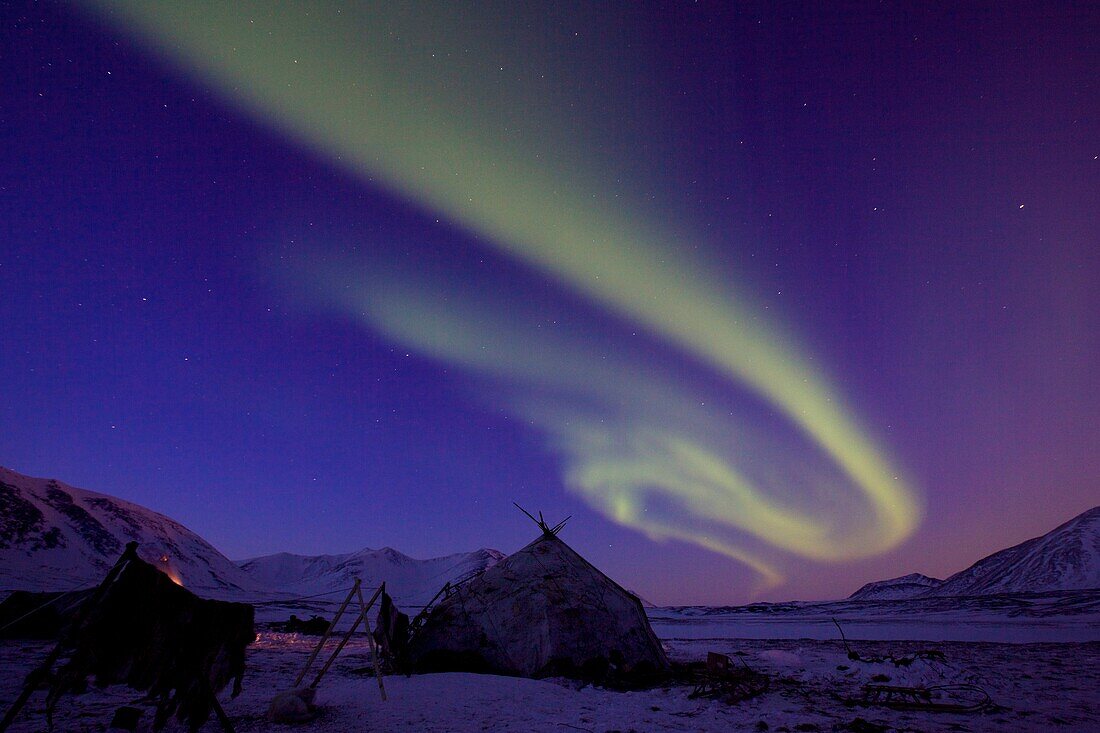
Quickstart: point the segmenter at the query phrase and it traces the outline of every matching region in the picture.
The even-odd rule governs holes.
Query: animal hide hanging
[[[201,728],[216,704],[215,696],[232,680],[234,698],[239,694],[244,671],[246,647],[255,639],[254,612],[252,605],[202,599],[172,581],[169,577],[136,556],[136,543],[130,543],[115,567],[60,642],[69,658],[53,680],[47,700],[48,716],[63,693],[82,689],[91,675],[99,688],[121,683],[145,693],[158,705],[153,728],[159,731],[173,714],[193,732]]]
[[[384,659],[389,662],[395,671],[406,671],[408,664],[409,616],[398,610],[388,593],[383,592],[374,632],[374,637]]]

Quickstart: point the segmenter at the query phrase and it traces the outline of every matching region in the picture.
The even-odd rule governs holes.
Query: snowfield
[[[713,699],[690,699],[690,680],[642,691],[618,692],[562,679],[536,680],[489,675],[447,674],[386,677],[387,701],[381,701],[365,636],[355,635],[318,689],[319,716],[310,723],[296,726],[271,724],[264,716],[274,694],[288,690],[318,638],[272,632],[272,624],[292,615],[331,617],[356,577],[369,589],[382,580],[404,611],[415,614],[445,582],[457,582],[499,562],[502,554],[488,549],[419,561],[388,548],[325,556],[271,555],[234,564],[194,533],[165,516],[115,498],[0,469],[0,589],[68,590],[97,583],[127,541],[138,541],[149,559],[202,596],[254,603],[260,636],[249,648],[243,695],[222,701],[238,732],[263,731],[514,732],[789,731],[1100,731],[1100,507],[1088,511],[1046,534],[989,556],[944,581],[915,574],[869,584],[845,601],[772,603],[735,607],[648,608],[651,625],[673,662],[699,663],[713,650],[768,676],[770,688],[760,696],[733,704]],[[981,713],[902,711],[859,705],[866,684],[906,686],[971,685],[986,691],[995,705]],[[135,691],[119,686],[61,699],[54,729],[66,733],[106,730],[116,707],[139,704]],[[18,695],[25,677],[48,654],[51,642],[0,640],[0,716]],[[36,692],[10,731],[44,731],[45,692]],[[932,650],[907,665],[849,659],[837,623],[860,658],[908,657]],[[202,731],[216,733],[221,727],[208,721]]]
[[[616,692],[565,680],[535,680],[488,675],[454,674],[385,677],[388,701],[381,701],[375,678],[369,673],[370,655],[364,636],[353,639],[318,688],[319,717],[311,723],[295,726],[270,724],[264,716],[272,695],[289,688],[317,638],[263,631],[250,650],[243,694],[233,701],[223,694],[223,704],[238,731],[361,731],[424,732],[525,731],[567,732],[730,731],[1095,731],[1100,730],[1100,641],[1018,644],[967,642],[854,641],[851,646],[863,656],[904,655],[929,648],[943,652],[944,662],[915,662],[907,668],[890,664],[852,662],[839,640],[700,638],[706,619],[686,620],[676,627],[689,633],[674,637],[664,636],[669,627],[656,624],[672,660],[682,662],[704,659],[708,650],[727,654],[772,677],[771,689],[760,697],[732,705],[712,699],[688,699],[692,687],[683,684],[635,692]],[[992,712],[968,714],[895,711],[847,704],[869,681],[900,685],[971,683],[984,687],[998,707]],[[133,703],[138,695],[122,686],[65,698],[58,707],[57,731],[104,731],[116,706]],[[0,641],[0,704],[6,706],[18,694],[22,678],[51,648],[44,642]],[[44,693],[36,693],[11,730],[26,733],[44,730]],[[221,729],[210,721],[201,730],[210,733]]]
[[[832,640],[840,638],[836,623],[840,623],[848,639],[1034,643],[1100,641],[1100,590],[1087,591],[867,601],[799,602],[756,604],[750,606],[654,608],[647,611],[652,625],[659,638],[817,639]]]

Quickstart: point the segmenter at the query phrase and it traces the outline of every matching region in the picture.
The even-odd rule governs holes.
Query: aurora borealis
[[[804,556],[838,560],[883,551],[905,538],[916,523],[915,500],[849,418],[819,376],[780,342],[783,336],[760,325],[761,317],[682,253],[683,244],[646,221],[646,208],[618,202],[597,203],[603,191],[587,182],[599,176],[553,171],[552,161],[587,158],[573,150],[525,148],[486,134],[501,127],[498,119],[447,94],[418,106],[422,86],[444,85],[445,74],[426,63],[425,49],[445,47],[452,22],[433,22],[425,33],[417,15],[374,13],[348,19],[338,5],[276,12],[256,29],[252,7],[233,5],[224,17],[193,6],[133,4],[135,18],[159,46],[181,49],[185,58],[217,80],[227,97],[242,89],[252,110],[348,165],[368,181],[374,176],[421,205],[485,236],[485,242],[550,274],[598,304],[651,331],[770,401],[836,461],[866,502],[860,526],[833,529],[834,519],[782,509],[725,457],[727,441],[713,436],[734,433],[737,416],[691,416],[692,434],[661,429],[708,399],[707,393],[675,396],[674,379],[636,375],[638,360],[601,363],[589,338],[540,339],[539,359],[523,358],[531,345],[524,329],[506,319],[479,330],[493,312],[508,313],[507,301],[461,316],[473,293],[457,291],[444,306],[425,303],[441,286],[414,282],[387,303],[386,284],[372,282],[373,262],[353,263],[367,302],[350,301],[347,308],[404,343],[475,370],[512,376],[525,383],[510,409],[545,430],[566,455],[568,481],[611,517],[659,538],[670,536],[700,543],[766,568],[730,542],[692,529],[692,521],[734,528]],[[530,393],[551,388],[592,397],[596,405],[592,416],[560,404],[530,404]],[[553,117],[534,99],[524,120],[536,137],[553,128]],[[480,100],[485,82],[475,73],[449,81]],[[340,33],[346,27],[392,29],[353,43]],[[525,101],[519,91],[495,85],[502,107],[516,107]],[[645,508],[645,493],[665,495],[678,512]],[[717,422],[710,446],[701,445],[700,422]],[[340,290],[344,283],[330,276],[317,284],[317,291]],[[404,39],[421,31],[418,41],[384,43],[386,38]],[[511,67],[515,56],[507,54],[501,63]],[[293,69],[296,77],[289,78],[277,69]]]
[[[233,555],[279,550],[330,552],[386,543],[420,554],[511,542],[511,499],[578,518],[580,540],[609,539],[606,562],[647,597],[710,601],[820,594],[873,568],[935,573],[997,529],[1030,527],[1033,499],[1053,494],[1052,517],[1089,504],[1087,411],[1098,399],[1087,366],[1096,354],[1096,215],[1085,206],[1098,174],[1078,91],[1074,16],[1044,18],[1042,47],[1059,57],[1014,58],[1001,41],[1034,31],[991,8],[961,17],[810,12],[787,17],[754,7],[720,10],[478,4],[470,7],[134,3],[24,10],[48,18],[37,27],[15,12],[6,29],[30,47],[23,89],[93,110],[86,119],[60,118],[59,150],[81,149],[77,130],[116,125],[113,146],[152,149],[172,139],[174,167],[156,163],[125,192],[114,160],[82,152],[90,195],[53,203],[15,186],[21,210],[65,209],[77,232],[51,251],[65,262],[115,262],[109,272],[61,279],[73,293],[97,281],[159,303],[157,320],[102,304],[99,320],[62,318],[42,328],[62,340],[87,327],[114,346],[86,369],[89,425],[106,418],[91,396],[97,387],[136,393],[143,424],[180,410],[162,442],[217,441],[209,467],[183,471],[206,482],[257,470],[240,453],[274,451],[294,481],[265,466],[239,496],[226,486],[225,505],[276,504],[234,540],[232,521],[193,519],[155,491],[134,497],[179,517]],[[131,441],[110,472],[72,458],[71,471],[136,486],[152,480],[170,498],[179,455],[135,460]],[[82,88],[76,72],[49,91],[53,47],[95,66],[112,43],[134,88]],[[50,271],[39,225],[16,218],[11,225],[29,243],[0,262],[7,275]],[[16,469],[47,463],[63,442],[25,440],[10,447]],[[329,508],[269,548],[270,532],[313,500]],[[190,103],[189,120],[153,118],[149,90]],[[349,505],[361,521],[380,500],[393,520],[323,532]],[[111,205],[112,217],[84,216],[90,198],[120,202],[147,188],[153,206]],[[363,426],[380,423],[381,408],[417,416],[376,440]],[[180,343],[204,353],[202,377],[177,372]],[[42,394],[27,382],[8,414],[41,408]],[[952,46],[965,55],[975,75],[960,89]],[[693,567],[665,582],[643,567]],[[11,363],[12,385],[28,379],[27,364]],[[201,292],[214,279],[219,296],[208,304]],[[213,186],[235,180],[231,202]],[[19,317],[37,331],[35,310]]]

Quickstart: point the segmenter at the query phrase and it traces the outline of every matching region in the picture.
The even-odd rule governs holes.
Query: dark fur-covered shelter
[[[81,605],[54,652],[28,680],[27,695],[39,681],[50,679],[47,707],[48,716],[63,694],[85,688],[89,677],[100,687],[121,683],[144,693],[157,705],[154,728],[159,730],[173,714],[194,732],[208,719],[212,710],[221,712],[214,696],[233,680],[233,696],[239,693],[245,666],[245,648],[255,639],[253,606],[199,598],[136,555],[136,543],[132,543],[98,589]],[[50,669],[56,661],[66,659],[51,677]],[[5,722],[18,710],[14,707]]]
[[[585,678],[602,678],[611,673],[621,677],[650,675],[667,671],[670,665],[639,600],[593,566],[546,527],[541,537],[469,581],[458,586],[432,610],[410,640],[409,659],[414,671],[473,671],[535,677],[558,675]]]
[[[0,604],[0,638],[45,639],[56,639],[72,621],[78,608],[93,594],[95,590],[85,590],[73,592],[37,592],[17,590],[10,593]]]

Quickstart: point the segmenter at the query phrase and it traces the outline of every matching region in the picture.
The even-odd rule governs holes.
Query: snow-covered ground
[[[869,601],[797,602],[730,607],[690,607],[649,609],[648,613],[655,631],[660,638],[839,639],[838,622],[849,639],[883,640],[968,641],[1024,643],[1100,641],[1100,590],[994,596],[931,598]]]
[[[384,678],[389,701],[381,702],[375,678],[369,674],[370,654],[363,637],[352,641],[320,685],[317,700],[322,709],[316,721],[302,726],[274,725],[263,717],[273,694],[288,689],[317,639],[265,631],[251,648],[243,695],[223,702],[238,731],[416,731],[594,731],[828,731],[847,730],[964,731],[1100,731],[1100,641],[1015,644],[972,642],[855,641],[852,646],[863,656],[905,655],[931,648],[943,652],[944,662],[918,660],[908,667],[851,661],[840,642],[809,639],[748,639],[706,635],[715,629],[712,618],[683,616],[677,625],[656,624],[673,661],[702,661],[709,650],[735,656],[772,678],[771,690],[758,698],[732,705],[717,700],[688,698],[692,687],[682,684],[636,692],[616,692],[559,680],[534,680],[470,674],[442,674]],[[909,712],[853,705],[844,701],[859,697],[863,685],[873,681],[899,685],[971,683],[984,687],[998,707],[994,712],[972,714]],[[63,699],[58,709],[58,731],[103,731],[116,706],[131,703],[139,696],[122,686]],[[47,653],[48,643],[0,641],[0,705],[6,706],[17,695],[23,675]],[[43,730],[44,693],[37,693],[11,730],[26,733]],[[220,729],[211,721],[202,730],[211,733]]]
[[[701,662],[709,651],[732,655],[771,678],[769,692],[733,705],[712,699],[690,699],[690,682],[637,692],[616,692],[559,680],[533,680],[484,675],[446,674],[386,678],[389,701],[381,702],[375,680],[363,671],[371,662],[364,635],[353,640],[319,687],[320,717],[298,729],[330,733],[341,731],[589,731],[596,733],[636,731],[1100,731],[1100,544],[1100,511],[1097,507],[1044,535],[994,554],[942,582],[912,575],[867,585],[852,599],[830,603],[799,602],[716,608],[647,609],[654,629],[675,662]],[[313,557],[278,554],[235,565],[197,535],[164,516],[108,496],[0,469],[0,588],[63,590],[96,583],[128,541],[138,541],[151,559],[201,595],[254,603],[262,634],[250,650],[243,695],[224,704],[239,732],[292,730],[264,720],[271,696],[290,687],[316,639],[269,632],[271,622],[316,614],[330,618],[355,577],[371,588],[383,578],[405,612],[415,613],[446,581],[454,582],[499,560],[501,553],[485,550],[417,561],[391,549]],[[987,691],[997,708],[981,714],[902,712],[854,704],[867,683],[915,686],[971,683]],[[56,731],[104,731],[115,709],[141,697],[125,687],[115,687],[61,700]],[[15,698],[27,673],[49,652],[47,642],[0,641],[0,715]],[[902,656],[933,648],[944,656],[902,666],[849,660],[834,619],[861,656]],[[10,731],[43,731],[44,693],[38,692]],[[221,729],[213,722],[202,728],[209,733]]]

